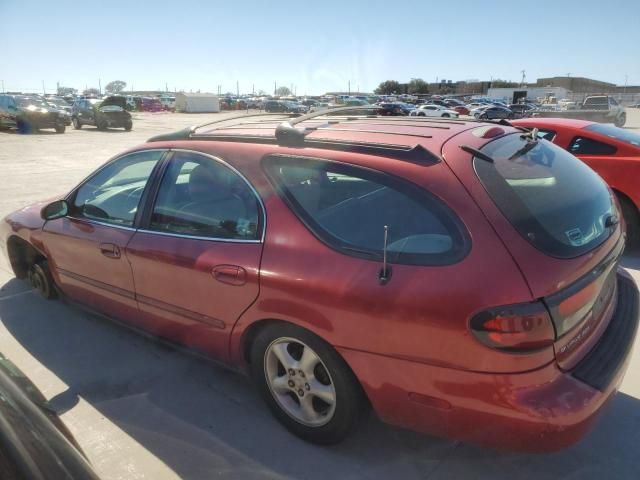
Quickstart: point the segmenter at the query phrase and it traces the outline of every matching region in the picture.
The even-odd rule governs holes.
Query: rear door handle
[[[120,249],[117,245],[110,243],[101,243],[99,246],[100,251],[105,257],[117,259],[121,257]]]
[[[239,266],[233,265],[219,265],[213,268],[212,273],[214,277],[217,281],[231,285],[238,286],[245,285],[247,276],[245,269]]]

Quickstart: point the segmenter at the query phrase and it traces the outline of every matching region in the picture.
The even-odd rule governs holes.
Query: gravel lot
[[[371,417],[359,432],[342,444],[328,449],[305,444],[286,432],[269,414],[247,380],[204,361],[159,344],[116,325],[59,302],[46,302],[30,291],[26,284],[13,278],[5,258],[0,259],[0,351],[28,375],[60,413],[103,479],[303,478],[307,479],[346,478],[445,479],[449,478],[500,479],[566,479],[637,478],[640,467],[640,351],[637,347],[621,390],[602,415],[596,428],[579,444],[561,453],[542,455],[497,452],[388,427]],[[134,115],[134,131],[126,132],[120,129],[101,132],[90,126],[77,131],[70,128],[62,135],[46,131],[32,136],[0,131],[0,166],[5,173],[0,188],[0,217],[31,202],[65,192],[110,157],[157,134],[216,119],[229,114],[144,114]],[[640,283],[640,250],[628,252],[622,262]],[[640,110],[628,110],[629,127],[640,131]]]

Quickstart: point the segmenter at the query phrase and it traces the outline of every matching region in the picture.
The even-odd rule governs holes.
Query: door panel
[[[90,306],[108,315],[124,319],[134,318],[138,314],[131,268],[125,257],[106,253],[107,243],[123,252],[135,230],[97,224],[85,219],[62,218],[45,223],[43,238],[52,272],[57,284],[65,294],[74,300]]]
[[[43,228],[43,241],[54,278],[64,293],[74,300],[85,304],[105,314],[125,320],[134,319],[137,315],[137,305],[131,268],[124,254],[127,245],[135,231],[134,226],[138,208],[150,178],[165,151],[159,150],[150,150],[130,153],[110,162],[82,183],[68,198],[70,216],[46,222]]]
[[[154,203],[127,247],[126,254],[133,270],[139,309],[141,314],[137,324],[151,332],[223,360],[227,358],[230,331],[238,318],[257,298],[259,290],[259,268],[262,250],[262,207],[254,190],[240,175],[221,160],[194,152],[175,151],[167,163]]]
[[[141,314],[136,320],[137,325],[155,334],[187,346],[198,349],[209,355],[225,360],[227,356],[227,343],[230,332],[237,319],[257,298],[259,290],[259,265],[262,249],[262,243],[236,243],[176,237],[138,230],[128,244],[126,254],[134,273],[138,304]]]

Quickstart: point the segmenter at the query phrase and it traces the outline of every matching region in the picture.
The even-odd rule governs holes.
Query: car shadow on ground
[[[98,132],[105,133],[130,133],[132,130],[126,131],[125,129],[121,128],[112,127],[101,130],[96,127],[87,125],[83,125],[81,129],[76,130],[76,131],[88,133]]]
[[[123,327],[58,301],[46,301],[29,290],[24,282],[13,279],[0,288],[0,321],[17,342],[69,388],[51,399],[52,407],[61,413],[73,408],[81,397],[183,479],[200,479],[222,476],[234,478],[291,478],[322,479],[331,478],[438,478],[537,479],[636,478],[640,463],[637,447],[640,437],[640,400],[619,393],[606,409],[595,428],[581,443],[562,452],[544,455],[500,452],[418,434],[384,425],[371,415],[354,435],[341,444],[333,447],[320,447],[308,444],[289,434],[271,416],[247,380],[241,376],[130,331]]]
[[[43,136],[52,135],[62,135],[54,131],[53,129],[49,130],[33,130],[26,132],[22,132],[16,129],[6,128],[0,128],[0,133],[29,136],[36,135],[45,135]]]

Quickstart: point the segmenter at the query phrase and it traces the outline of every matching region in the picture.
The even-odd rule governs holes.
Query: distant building
[[[526,99],[533,100],[542,99],[546,97],[552,96],[559,100],[568,97],[572,92],[563,87],[551,86],[553,87],[545,87],[527,86],[525,87],[493,88],[489,88],[487,95],[491,98],[504,100],[508,103],[516,103],[521,99]]]
[[[541,78],[537,79],[536,84],[529,86],[544,87],[561,87],[575,93],[592,93],[596,92],[609,93],[617,92],[618,87],[614,84],[582,77],[557,76],[555,77]]]
[[[218,96],[210,93],[190,93],[178,92],[175,96],[175,108],[177,112],[192,113],[214,113],[220,111],[220,104]]]

